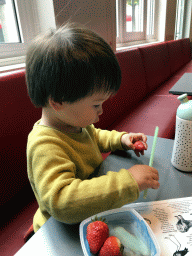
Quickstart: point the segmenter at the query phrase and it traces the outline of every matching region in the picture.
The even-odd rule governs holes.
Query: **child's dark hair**
[[[121,81],[121,71],[116,57],[111,48],[102,38],[92,31],[77,23],[68,23],[56,30],[51,29],[50,31],[43,35],[38,36],[31,45],[27,51],[26,64],[26,77],[28,92],[32,102],[37,107],[43,107],[47,105],[50,96],[55,102],[65,102],[72,103],[79,100],[96,92],[110,93],[115,94],[119,89]]]

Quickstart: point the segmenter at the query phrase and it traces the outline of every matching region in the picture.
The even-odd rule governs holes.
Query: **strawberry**
[[[144,142],[140,141],[136,141],[133,145],[134,145],[136,151],[138,152],[142,152],[143,150],[147,150],[146,149]]]
[[[93,254],[96,254],[100,249],[104,243],[105,241],[109,236],[109,229],[107,224],[102,219],[98,220],[96,216],[95,220],[91,220],[94,221],[88,225],[87,230],[87,239],[89,244],[90,250]]]
[[[99,253],[99,256],[122,256],[123,254],[124,247],[123,246],[118,238],[114,236],[110,236],[105,242],[101,249]]]

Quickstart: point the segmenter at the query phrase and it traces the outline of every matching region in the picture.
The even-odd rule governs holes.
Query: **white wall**
[[[167,0],[167,12],[166,16],[165,33],[165,39],[166,41],[173,40],[174,40],[175,25],[176,13],[177,0]]]
[[[155,28],[156,28],[154,32],[155,34],[155,38],[159,41],[164,41],[165,39],[165,28],[166,16],[167,0],[161,0],[157,1],[157,0],[155,2],[155,7],[156,11],[155,16]]]
[[[86,0],[88,1],[80,0],[53,0],[54,8],[56,19],[56,24],[60,26],[65,22],[69,20],[83,24],[87,27],[93,30],[106,40],[111,46],[115,52],[116,46],[116,29],[115,14],[116,0]]]
[[[78,22],[84,24],[88,27],[96,32],[106,40],[111,46],[114,51],[116,51],[116,0],[86,0],[88,1],[80,0],[53,0],[54,10],[56,18],[56,24],[60,26],[65,22],[70,19],[73,21]],[[156,39],[160,41],[169,40],[174,40],[175,23],[176,13],[176,8],[177,0],[156,0],[157,14],[155,20],[157,27],[155,34]],[[189,36],[192,42],[192,14],[191,19],[190,34]]]

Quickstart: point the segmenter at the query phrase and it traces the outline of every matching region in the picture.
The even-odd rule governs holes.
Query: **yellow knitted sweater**
[[[101,152],[106,152],[118,150],[123,150],[120,140],[122,135],[126,132],[111,131],[96,129],[93,124],[83,128],[81,133],[65,133],[47,126],[39,125],[39,120],[34,126],[28,137],[27,150],[27,168],[29,180],[38,203],[39,207],[34,217],[33,223],[35,232],[52,216],[59,221],[70,224],[79,222],[88,217],[103,211],[120,207],[137,199],[139,195],[139,189],[137,184],[128,170],[122,169],[118,172],[109,171],[106,175],[90,178],[89,177],[102,162],[102,157]]]

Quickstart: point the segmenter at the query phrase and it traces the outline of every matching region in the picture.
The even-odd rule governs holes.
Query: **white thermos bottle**
[[[192,172],[192,100],[188,100],[187,95],[188,94],[184,94],[178,97],[181,103],[178,108],[177,110],[176,119],[176,124],[175,139],[173,149],[171,162],[173,166],[179,170],[188,172]]]

